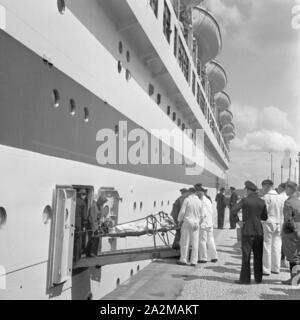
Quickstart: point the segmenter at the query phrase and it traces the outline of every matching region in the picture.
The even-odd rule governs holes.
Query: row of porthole
[[[52,212],[52,208],[50,205],[46,205],[43,211],[43,215],[42,217],[44,224],[46,224],[51,220],[53,211]],[[7,220],[7,213],[4,207],[0,207],[0,228],[6,224]],[[134,202],[133,209],[136,210],[137,208],[137,202]],[[154,201],[153,206],[155,208],[157,207],[157,203],[158,202]],[[140,210],[142,210],[143,206],[143,202],[140,202]],[[165,206],[164,205],[164,201],[161,201],[161,207]],[[167,203],[168,207],[170,205],[170,201],[168,201]]]
[[[116,283],[117,288],[121,283],[121,282],[120,278],[117,278]],[[134,270],[132,268],[130,272],[130,276],[131,278],[134,274]],[[140,265],[138,265],[136,269],[137,272],[141,271],[140,270]]]
[[[131,73],[129,69],[126,69],[125,76],[125,77],[128,82],[131,78]],[[123,69],[122,63],[119,59],[118,64],[117,68],[118,66],[118,73],[121,73]]]
[[[57,0],[57,4],[58,10],[61,14],[64,14],[66,8],[65,1],[63,0]],[[131,78],[131,73],[127,68],[126,71],[125,76],[127,81],[129,81]],[[123,52],[123,44],[120,40],[119,45],[119,53],[122,54]],[[122,62],[120,61],[118,61],[118,72],[121,73],[122,69]],[[127,49],[126,55],[126,59],[129,64],[130,61],[130,53]]]
[[[123,44],[121,40],[119,43],[118,50],[119,48],[119,53],[122,54],[123,54]],[[129,64],[130,62],[130,58],[131,60],[130,55],[130,53],[127,49],[126,54],[126,60]]]
[[[137,202],[134,202],[133,205],[133,210],[136,211],[137,209]],[[140,210],[144,209],[143,208],[143,202],[140,202]],[[155,208],[157,207],[157,203],[158,202],[154,201],[153,206]],[[161,201],[161,207],[165,206],[164,205],[164,201]],[[170,201],[168,201],[167,203],[168,207],[170,205]]]
[[[56,108],[56,109],[60,107],[60,95],[58,90],[56,89],[54,89],[52,93],[53,95],[53,107]],[[70,99],[69,102],[69,112],[71,116],[75,116],[76,114],[77,109],[76,104],[74,99]],[[84,120],[85,122],[89,122],[90,116],[89,111],[90,110],[86,107],[83,108],[84,116]]]
[[[148,91],[149,96],[152,96],[154,93],[154,86],[151,84],[149,84]],[[156,96],[156,101],[157,105],[160,105],[161,103],[161,95],[159,92]]]
[[[177,119],[177,115],[176,112],[171,113],[171,108],[169,105],[167,108],[167,115],[170,116],[171,116],[172,113],[172,120],[175,122],[177,120],[177,124],[179,128],[180,126],[183,131],[186,129],[186,125],[182,121],[180,118]],[[152,96],[154,93],[154,86],[151,84],[149,84],[149,86],[148,90],[149,96]],[[161,95],[159,92],[156,97],[156,102],[159,106],[161,103]]]
[[[42,215],[43,223],[46,224],[51,220],[52,216],[52,208],[50,205],[46,205],[44,209]],[[4,207],[0,207],[0,228],[4,226],[6,224],[7,220],[7,212],[5,208]]]

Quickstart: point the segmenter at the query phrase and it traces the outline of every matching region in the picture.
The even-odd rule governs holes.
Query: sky
[[[300,29],[296,30],[292,28],[292,8],[296,6],[299,1],[293,0],[210,0],[205,3],[218,21],[223,35],[223,50],[217,58],[226,69],[229,82],[225,91],[229,92],[232,102],[231,109],[234,115],[234,122],[236,129],[236,138],[231,144],[231,160],[229,174],[229,184],[241,188],[245,180],[250,180],[260,185],[261,181],[271,176],[271,151],[273,156],[274,180],[277,186],[281,181],[281,162],[284,152],[288,147],[291,151],[292,161],[291,179],[294,180],[297,155],[300,151]],[[285,181],[288,177],[288,170],[284,170],[283,175]],[[298,169],[296,173],[298,180]]]

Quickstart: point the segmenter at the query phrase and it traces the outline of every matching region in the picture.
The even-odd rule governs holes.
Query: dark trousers
[[[294,262],[292,263],[299,264],[300,262],[300,241],[296,233],[296,232],[287,233],[283,232],[282,235],[282,244],[283,252],[289,262]]]
[[[218,227],[219,229],[223,229],[224,227],[225,210],[225,208],[217,208],[218,216]]]
[[[77,229],[75,229],[74,240],[73,258],[73,261],[76,262],[81,259],[82,243],[82,233]]]
[[[283,248],[282,246],[281,253],[281,260],[285,260],[286,257],[285,256],[283,249]]]
[[[88,242],[86,248],[86,253],[87,257],[89,257],[93,254],[94,255],[98,255],[99,245],[100,240],[98,235],[94,235],[93,232],[94,231],[89,231],[88,234]]]
[[[230,228],[232,229],[236,229],[236,222],[237,222],[235,214],[234,216],[231,210],[230,211]]]
[[[98,255],[99,239],[99,237],[92,237],[89,241],[86,248],[86,253],[87,257],[91,256],[92,254],[94,255]]]
[[[263,271],[263,261],[262,263],[263,255],[263,236],[252,236],[242,235],[242,267],[240,277],[240,281],[244,283],[251,283],[251,269],[250,267],[251,253],[253,250],[254,260],[254,273],[255,281],[259,283],[262,281]]]

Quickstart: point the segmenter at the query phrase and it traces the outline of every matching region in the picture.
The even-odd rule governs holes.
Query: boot
[[[293,269],[297,264],[298,263],[290,262],[290,277],[291,275],[290,279],[286,280],[287,281],[282,281],[282,284],[287,285],[292,285],[292,281],[294,276],[296,275],[294,274],[293,273]]]

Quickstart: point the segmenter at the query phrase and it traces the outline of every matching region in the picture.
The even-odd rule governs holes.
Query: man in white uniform
[[[270,180],[264,180],[262,183],[263,192],[264,194],[263,199],[266,204],[268,215],[268,221],[263,222],[264,236],[263,264],[263,274],[266,276],[270,275],[271,273],[278,274],[280,273],[281,259],[281,249],[282,245],[281,234],[281,229],[283,218],[282,203],[282,199],[279,195],[273,188],[273,182]]]
[[[199,241],[199,263],[207,263],[209,257],[214,264],[218,261],[218,257],[215,244],[213,230],[213,207],[211,202],[205,195],[205,189],[201,188],[197,189],[197,193],[202,203],[202,212],[200,220]]]
[[[196,190],[193,188],[189,189],[190,194],[184,201],[178,216],[178,223],[181,224],[180,252],[180,259],[176,264],[183,265],[187,265],[188,261],[189,248],[191,242],[192,248],[191,256],[190,260],[191,266],[196,266],[198,261],[199,237],[199,225],[202,207],[202,203],[196,194]]]
[[[281,214],[283,219],[283,210],[285,201],[289,198],[288,197],[286,193],[286,185],[285,183],[281,183],[278,187],[278,192],[281,199]],[[282,249],[281,254],[281,266],[282,268],[286,268],[287,266],[287,262],[284,254]],[[280,224],[283,224],[283,220],[282,223]]]

